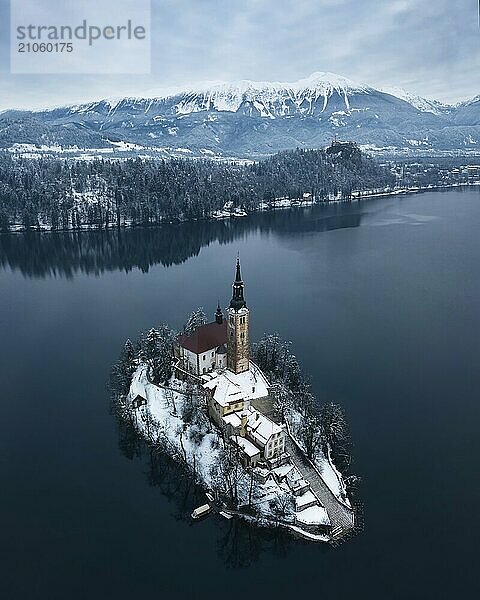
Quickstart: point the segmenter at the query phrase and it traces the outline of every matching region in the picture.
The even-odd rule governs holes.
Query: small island
[[[343,411],[338,405],[327,403],[319,407],[288,343],[282,341],[277,334],[266,335],[250,348],[249,332],[250,312],[246,302],[240,262],[237,258],[232,296],[225,316],[218,302],[213,322],[208,322],[203,309],[197,309],[190,316],[180,335],[166,325],[147,331],[136,344],[127,341],[119,361],[112,371],[115,413],[122,419],[128,420],[148,443],[184,465],[197,483],[205,490],[206,502],[191,513],[194,520],[215,511],[227,519],[241,518],[265,527],[281,527],[305,539],[336,543],[353,532],[357,523],[356,511],[350,496],[357,477],[344,477],[340,471],[347,455],[348,437]]]

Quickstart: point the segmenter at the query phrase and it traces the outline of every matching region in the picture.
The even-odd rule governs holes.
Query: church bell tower
[[[236,273],[235,280],[233,284],[233,292],[229,307],[227,311],[228,324],[227,329],[227,368],[234,373],[238,374],[249,370],[249,312],[244,297],[244,284],[241,278],[240,262],[237,258]]]

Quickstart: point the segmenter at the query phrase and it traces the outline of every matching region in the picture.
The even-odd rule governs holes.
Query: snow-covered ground
[[[189,423],[182,418],[186,396],[186,388],[184,383],[172,377],[167,388],[148,382],[146,365],[140,365],[132,378],[128,400],[129,405],[138,396],[146,399],[147,404],[133,410],[135,415],[134,420],[137,428],[150,442],[163,441],[163,446],[174,459],[186,462],[192,471],[194,464],[197,477],[205,489],[214,490],[218,482],[218,469],[223,442],[218,429],[206,418]],[[320,506],[315,496],[309,490],[301,496],[295,496],[290,485],[301,477],[293,465],[285,465],[272,471],[260,468],[256,469],[258,475],[267,476],[264,484],[256,476],[252,503],[257,513],[256,522],[264,526],[271,526],[277,523],[274,513],[274,505],[282,507],[282,524],[307,538],[318,541],[328,541],[328,535],[307,531],[311,526],[328,524],[329,520],[324,508]],[[239,480],[239,511],[248,504],[250,488],[250,476],[242,468],[243,476]],[[329,472],[329,478],[334,481],[333,475]]]
[[[159,436],[164,436],[178,456],[183,458],[190,466],[195,461],[199,477],[208,488],[212,487],[211,471],[219,452],[219,436],[213,429],[209,431],[206,427],[201,432],[204,437],[197,436],[195,444],[192,439],[195,434],[194,426],[185,423],[181,417],[185,396],[183,395],[184,385],[181,381],[172,380],[169,394],[163,388],[150,383],[147,378],[146,367],[142,365],[134,374],[130,390],[130,396],[132,400],[138,395],[147,399],[147,405],[136,409],[136,423],[137,427],[147,439],[153,440]]]
[[[329,448],[326,457],[319,447],[312,465],[320,474],[325,483],[338,500],[349,508],[352,508],[346,492],[346,488],[341,474],[334,465],[330,455],[330,450]],[[301,415],[296,410],[290,410],[287,419],[290,433],[297,443],[298,446],[303,447],[299,440],[298,431],[300,427]]]
[[[347,495],[345,485],[342,477],[340,473],[336,468],[333,463],[330,456],[330,449],[328,449],[328,457],[324,457],[323,453],[319,452],[315,459],[314,463],[321,475],[323,480],[334,494],[340,502],[351,508],[351,505]]]
[[[166,392],[165,388],[150,383],[147,378],[145,366],[140,366],[133,377],[129,395],[132,401],[138,394],[146,399],[148,404],[137,409],[136,423],[138,428],[147,439],[154,440],[159,436],[165,436],[176,456],[184,459],[190,467],[195,463],[198,477],[206,488],[214,489],[216,472],[223,441],[218,431],[206,418],[202,425],[187,423],[181,417],[185,399],[184,392],[185,388],[183,382],[172,378],[170,385],[170,392]],[[268,502],[285,493],[285,489],[281,487],[274,481],[269,481],[265,484],[258,484],[257,497],[255,504],[261,514],[268,515],[270,511]],[[245,503],[248,498],[248,488],[240,489],[241,498]]]

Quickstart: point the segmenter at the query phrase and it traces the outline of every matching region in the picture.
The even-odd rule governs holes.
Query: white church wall
[[[198,375],[197,356],[197,355],[187,349],[183,349],[183,353],[184,359],[187,363],[188,369],[193,373]]]
[[[216,348],[207,351],[199,355],[199,362],[200,374],[202,374],[215,369],[215,354]]]

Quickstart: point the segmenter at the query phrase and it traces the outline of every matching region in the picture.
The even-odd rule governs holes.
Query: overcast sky
[[[480,94],[480,32],[478,24],[478,0],[152,0],[152,75],[61,75],[10,75],[9,70],[9,0],[0,0],[0,108],[49,106],[109,96],[151,94],[164,87],[188,85],[201,81],[249,79],[260,80],[294,81],[317,71],[330,71],[373,86],[397,86],[430,98],[453,102]]]

